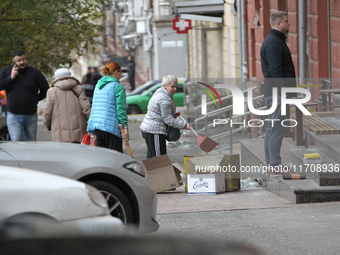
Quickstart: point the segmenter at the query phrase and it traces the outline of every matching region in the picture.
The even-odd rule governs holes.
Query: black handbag
[[[168,134],[166,138],[169,141],[175,141],[179,140],[179,139],[181,135],[180,129],[169,126],[168,127]]]

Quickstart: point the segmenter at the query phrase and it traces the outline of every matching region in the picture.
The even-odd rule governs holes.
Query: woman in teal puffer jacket
[[[123,148],[122,139],[128,139],[128,119],[126,111],[126,95],[125,88],[118,82],[122,75],[121,66],[114,62],[109,62],[108,64],[102,67],[102,72],[105,76],[98,81],[94,91],[92,107],[90,118],[89,117],[87,132],[95,133],[97,140],[96,146],[108,148],[121,152],[123,152]],[[119,124],[123,125],[125,130],[125,134],[121,135]]]

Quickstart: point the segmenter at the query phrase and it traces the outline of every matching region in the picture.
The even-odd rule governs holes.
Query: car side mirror
[[[153,94],[153,92],[151,91],[147,93],[147,96],[151,97]]]

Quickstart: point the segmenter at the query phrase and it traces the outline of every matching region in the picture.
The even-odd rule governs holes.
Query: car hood
[[[58,176],[31,170],[11,167],[0,166],[0,204],[5,205],[0,208],[0,219],[7,218],[17,215],[28,213],[36,213],[46,215],[61,221],[66,220],[78,219],[103,215],[108,215],[108,207],[100,207],[96,204],[92,202],[85,184],[74,180]]]
[[[1,153],[6,153],[17,162],[19,167],[43,171],[46,172],[63,176],[76,179],[85,174],[86,170],[89,174],[95,168],[98,173],[98,171],[107,172],[109,168],[119,172],[125,163],[137,161],[124,154],[113,150],[91,146],[68,143],[44,142],[2,142],[0,145]],[[0,165],[13,165],[12,161],[8,159],[0,162]]]

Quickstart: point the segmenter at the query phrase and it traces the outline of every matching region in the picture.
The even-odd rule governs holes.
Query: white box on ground
[[[187,176],[188,182],[188,194],[216,194],[225,192],[226,188],[225,187],[225,173],[221,173],[217,174],[191,174]]]

